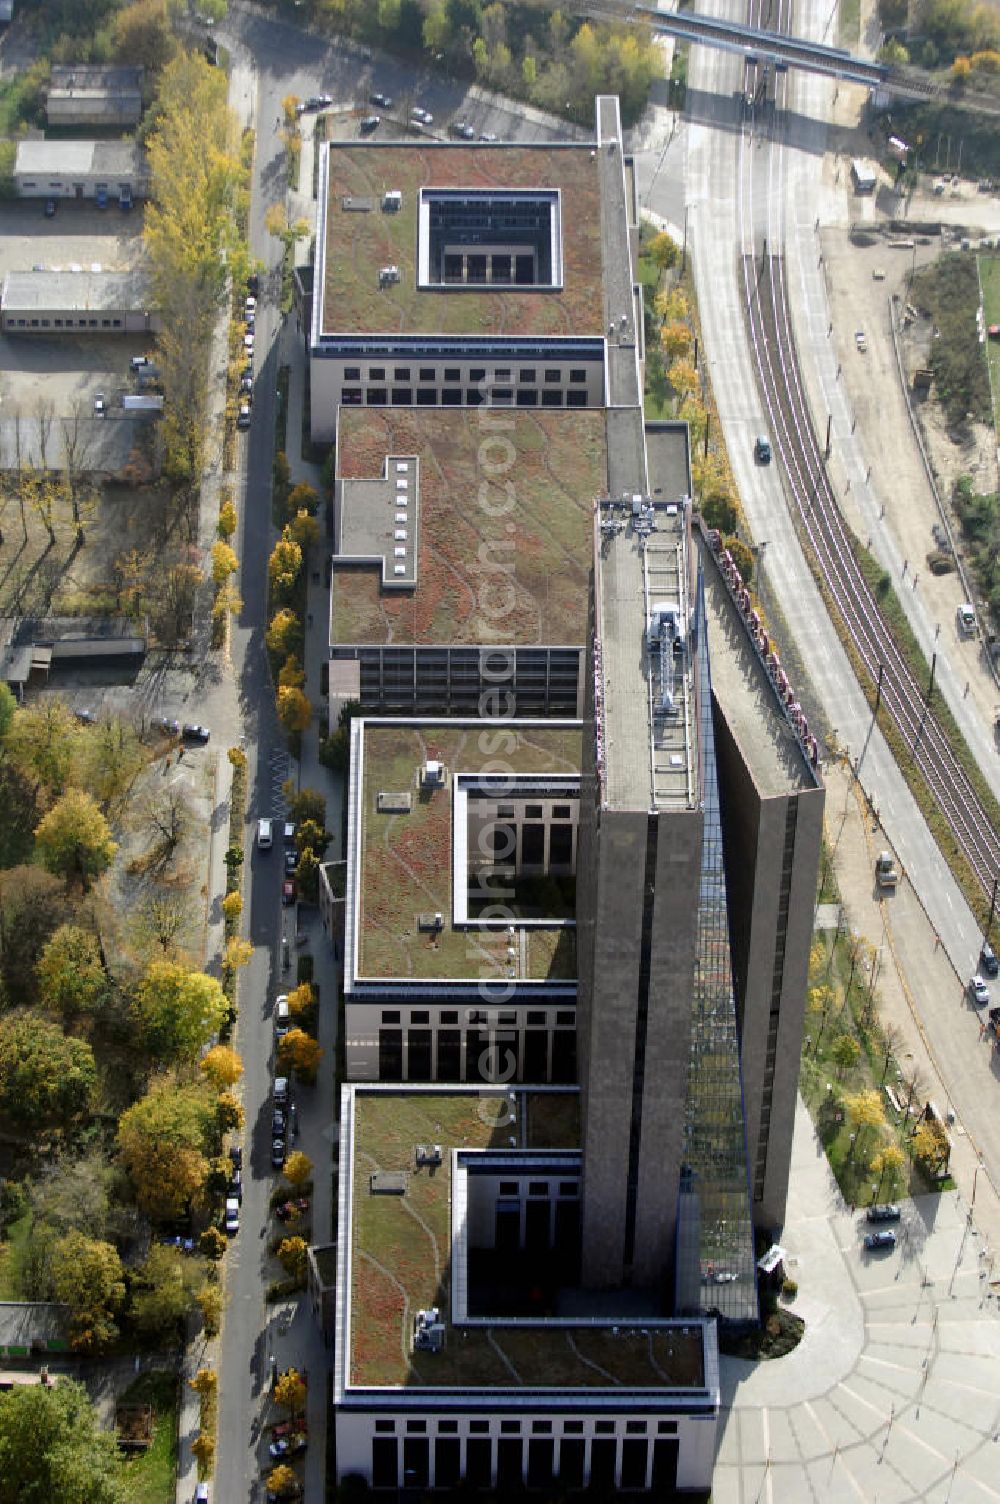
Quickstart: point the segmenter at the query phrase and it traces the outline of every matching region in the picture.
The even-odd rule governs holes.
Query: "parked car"
[[[290,1026],[290,1013],[287,994],[277,996],[274,1012],[274,1026],[276,1038],[279,1040],[287,1033]],[[288,1085],[284,1078],[279,1077],[275,1084],[276,1093],[279,1081],[285,1082],[286,1090]]]
[[[475,131],[466,121],[459,120],[451,123],[449,127],[449,134],[457,139],[468,140],[475,140]]]
[[[274,1107],[272,1114],[272,1122],[271,1129],[273,1137],[285,1137],[287,1126],[287,1119],[285,1111],[279,1107]]]
[[[968,982],[968,992],[977,1007],[986,1006],[990,1003],[990,992],[981,974],[974,974]]]
[[[237,428],[242,431],[250,430],[251,422],[251,409],[250,404],[246,402],[242,402],[239,407],[237,418]]]
[[[97,393],[94,398],[93,405],[94,417],[106,417],[108,412],[108,405],[105,393]]]
[[[229,1158],[235,1170],[242,1170],[243,1156],[242,1146],[238,1144],[232,1144],[229,1149]]]
[[[872,1223],[891,1222],[899,1221],[901,1216],[900,1208],[894,1204],[874,1204],[867,1209],[867,1220]]]
[[[290,1436],[277,1438],[269,1444],[269,1453],[272,1458],[279,1459],[298,1455],[306,1450],[308,1443],[307,1437],[300,1432]]]
[[[295,1199],[291,1199],[283,1203],[276,1208],[275,1214],[279,1220],[285,1221],[294,1216],[306,1213],[309,1209],[309,1198],[301,1197]]]
[[[496,143],[498,139],[497,134],[493,132],[486,132],[480,134],[479,138],[480,142],[489,144]]]
[[[294,1419],[277,1423],[271,1428],[273,1437],[281,1437],[296,1434],[307,1434],[308,1427],[305,1417]]]
[[[393,103],[392,97],[380,91],[373,91],[369,96],[369,100],[370,104],[387,110],[391,108]]]
[[[87,725],[91,725],[96,724],[97,718],[96,714],[91,710],[87,708],[76,709],[74,713],[76,719],[80,724]]]
[[[231,1196],[226,1199],[224,1225],[226,1234],[231,1236],[239,1232],[240,1200],[235,1196]]]
[[[271,1152],[271,1163],[273,1168],[281,1169],[285,1162],[286,1152],[286,1148],[284,1139],[278,1138],[272,1139]]]
[[[297,894],[295,880],[287,879],[283,882],[282,889],[282,903],[286,906],[293,905],[296,901]]]
[[[252,397],[253,385],[253,376],[245,372],[240,379],[240,392],[248,397]]]
[[[273,820],[269,817],[259,817],[257,828],[257,848],[263,851],[271,849],[273,842]]]
[[[231,1175],[228,1188],[229,1195],[235,1197],[241,1204],[243,1195],[242,1176],[242,1169],[234,1166]]]
[[[992,979],[997,977],[1000,972],[1000,963],[993,948],[988,942],[984,942],[980,955],[980,971]]]
[[[253,294],[247,294],[245,298],[245,310],[247,313],[256,312],[257,304],[257,297]]]
[[[855,330],[855,341],[857,350],[861,353],[865,353],[868,347],[866,335],[863,330]]]
[[[251,331],[244,334],[243,341],[244,348],[249,355],[253,355],[255,339],[254,333]]]
[[[284,862],[285,872],[287,876],[294,876],[297,869],[298,861],[298,853],[293,849],[286,849],[284,856]]]
[[[888,1229],[867,1234],[864,1238],[864,1248],[869,1251],[877,1251],[885,1249],[892,1249],[896,1248],[897,1238],[895,1231]]]
[[[370,115],[363,118],[359,124],[359,131],[361,135],[368,135],[373,133],[377,130],[381,123],[381,117],[377,115]]]
[[[194,1254],[196,1247],[195,1240],[191,1237],[178,1234],[161,1236],[158,1240],[161,1246],[175,1248],[186,1254]]]
[[[210,733],[209,729],[200,724],[192,723],[185,723],[182,727],[182,735],[185,740],[196,742],[202,744],[206,744],[210,739]]]
[[[769,439],[766,435],[758,435],[755,440],[754,451],[755,460],[762,465],[770,464],[771,459],[771,447]]]
[[[145,355],[131,357],[130,362],[130,369],[134,372],[138,372],[153,364],[149,357]]]
[[[411,119],[415,122],[427,126],[433,124],[433,115],[422,107],[414,106],[411,110]]]
[[[248,274],[246,285],[249,294],[255,297],[259,296],[259,274],[255,273]]]
[[[200,1482],[196,1484],[195,1500],[195,1504],[209,1504],[209,1486],[207,1482]]]
[[[277,1076],[274,1081],[273,1094],[276,1106],[283,1107],[287,1105],[289,1100],[289,1082],[287,1077],[283,1076]]]

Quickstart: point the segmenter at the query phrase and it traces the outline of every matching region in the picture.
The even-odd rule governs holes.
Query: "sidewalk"
[[[874,855],[890,843],[858,787],[841,764],[830,762],[824,768],[827,790],[826,827],[849,926],[870,942],[879,960],[877,985],[882,1023],[900,1031],[896,1059],[905,1071],[918,1067],[926,1081],[918,1100],[933,1100],[943,1115],[955,1111],[951,1168],[961,1199],[970,1209],[975,1196],[974,1220],[987,1245],[1000,1251],[1000,1195],[989,1167],[979,1168],[980,1153],[994,1163],[994,1145],[984,1140],[978,1105],[969,1088],[981,1080],[984,1093],[996,1090],[993,1049],[979,1034],[978,1020],[964,998],[965,978],[958,975],[905,874],[896,894],[880,900],[873,889]]]
[[[326,703],[321,697],[321,670],[328,657],[328,594],[322,562],[330,548],[325,533],[325,501],[320,467],[301,458],[301,439],[305,384],[305,357],[302,339],[290,318],[281,334],[281,363],[289,366],[287,454],[293,484],[307,481],[320,494],[321,541],[308,560],[307,611],[304,649],[305,691],[316,710],[312,723],[302,736],[299,760],[291,760],[290,773],[298,788],[309,787],[323,794],[327,802],[326,826],[333,834],[330,855],[339,854],[341,783],[319,762],[319,743],[326,730]],[[324,1053],[315,1087],[298,1089],[301,1132],[298,1145],[313,1161],[312,1242],[321,1245],[335,1238],[332,1178],[337,1145],[335,1062],[340,1004],[339,967],[316,907],[300,907],[284,913],[283,924],[292,955],[310,953],[320,1000],[318,1038]],[[327,1381],[332,1356],[304,1295],[286,1309],[292,1315],[286,1333],[281,1330],[280,1311],[271,1316],[271,1343],[281,1368],[291,1361],[309,1373],[307,1412],[310,1444],[304,1460],[305,1498],[318,1504],[326,1495],[326,1428],[329,1416]],[[304,936],[302,945],[294,947],[295,933]]]

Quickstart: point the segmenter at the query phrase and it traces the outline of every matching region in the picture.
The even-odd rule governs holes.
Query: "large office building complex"
[[[316,292],[310,336],[313,435],[338,439],[330,611],[331,705],[354,699],[344,893],[344,1036],[335,1311],[337,1468],[380,1489],[547,1488],[666,1492],[710,1486],[719,1404],[717,1324],[758,1320],[755,1228],[774,1230],[784,1215],[823,802],[816,745],[727,548],[694,514],[686,425],[645,422],[642,409],[642,308],[635,284],[636,205],[615,99],[599,98],[594,141],[566,147],[332,144],[323,150]]]

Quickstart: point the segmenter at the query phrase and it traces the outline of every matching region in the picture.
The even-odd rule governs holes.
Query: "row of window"
[[[550,1419],[513,1419],[500,1420],[500,1434],[517,1435],[529,1427],[532,1435],[551,1435],[556,1428],[564,1435],[578,1436],[584,1434],[584,1421],[565,1419],[557,1428]],[[425,1419],[406,1418],[405,1423],[406,1434],[426,1434],[431,1427],[439,1434],[450,1435],[459,1434],[460,1423],[456,1420],[442,1418],[430,1423]],[[647,1435],[651,1423],[644,1419],[625,1421],[625,1433],[629,1435]],[[491,1431],[491,1421],[472,1419],[465,1424],[469,1435],[488,1435]],[[592,1428],[596,1435],[616,1435],[618,1426],[614,1420],[597,1420]],[[378,1419],[375,1423],[376,1434],[396,1434],[396,1419]],[[676,1435],[678,1423],[674,1420],[659,1420],[656,1424],[656,1433],[662,1435]]]
[[[657,1497],[671,1497],[676,1481],[679,1443],[676,1437],[596,1437],[590,1442],[582,1436],[565,1436],[557,1443],[552,1436],[538,1435],[525,1441],[519,1436],[461,1438],[439,1434],[433,1444],[433,1476],[431,1438],[411,1434],[403,1438],[375,1436],[372,1441],[372,1482],[374,1489],[456,1489],[461,1483],[473,1490],[495,1489],[502,1495],[523,1489],[551,1490],[557,1479],[561,1490],[589,1488],[601,1492],[652,1490]]]
[[[386,368],[371,366],[363,379],[360,366],[349,366],[344,369],[344,381],[358,381],[362,380],[382,382],[386,380]],[[439,379],[455,382],[463,380],[460,368],[447,368],[441,373],[435,368],[419,368],[417,380],[434,382]],[[508,382],[513,380],[511,368],[499,369],[490,369],[489,382]],[[538,381],[536,368],[523,368],[518,371],[517,380],[520,384],[533,384]],[[542,379],[547,385],[563,381],[563,372],[557,368],[546,368]],[[394,367],[392,375],[392,380],[407,382],[411,381],[411,367]],[[586,369],[573,368],[569,373],[569,381],[573,384],[584,384],[587,379]],[[471,368],[468,373],[468,380],[475,382],[485,381],[488,375],[487,368]]]
[[[437,406],[439,402],[445,406],[466,406],[473,407],[486,404],[486,395],[479,387],[465,389],[464,396],[461,388],[443,388],[439,393],[437,388],[417,388],[414,396],[413,388],[357,387],[344,386],[341,393],[341,401],[343,406]],[[587,392],[582,390],[543,390],[540,394],[537,388],[518,388],[516,394],[512,388],[493,387],[489,393],[491,406],[514,405],[518,407],[587,407]]]
[[[513,1010],[497,1012],[492,1018],[480,1010],[466,1010],[466,1022],[475,1025],[495,1022],[498,1027],[517,1024],[517,1013]],[[549,1017],[544,1010],[527,1010],[527,1026],[549,1027]],[[575,1027],[576,1019],[575,1010],[558,1010],[555,1016],[556,1027]],[[430,1011],[414,1009],[409,1012],[409,1022],[414,1025],[425,1025],[430,1023]],[[457,1024],[459,1020],[458,1010],[440,1010],[437,1022],[443,1026]],[[382,1025],[401,1023],[400,1010],[383,1010],[381,1014]]]
[[[123,328],[123,320],[119,318],[90,318],[86,317],[76,318],[13,318],[7,315],[4,321],[5,327],[29,328],[57,328],[76,329]]]

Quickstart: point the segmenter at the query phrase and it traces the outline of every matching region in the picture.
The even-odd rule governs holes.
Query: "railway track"
[[[789,313],[783,256],[771,254],[761,257],[745,255],[743,269],[747,316],[758,381],[771,426],[772,441],[784,470],[797,528],[806,541],[836,609],[872,682],[881,684],[881,702],[938,803],[958,845],[987,894],[1000,867],[1000,840],[986,809],[926,699],[926,686],[918,681],[896,642],[854,553],[850,531],[833,491],[805,395]]]

